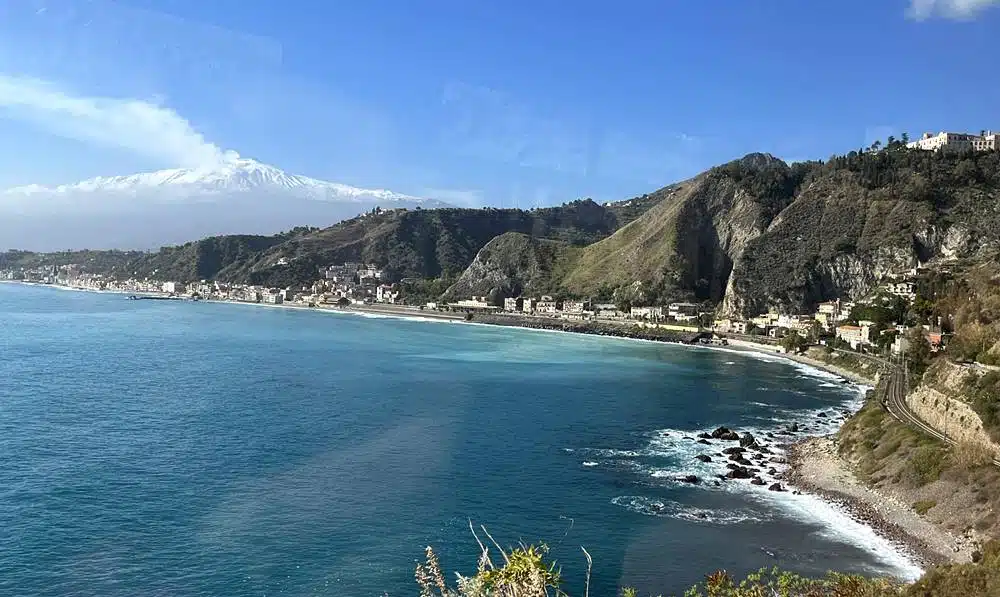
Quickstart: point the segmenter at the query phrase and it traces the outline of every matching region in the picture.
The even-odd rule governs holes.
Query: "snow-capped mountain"
[[[278,190],[289,192],[315,199],[357,201],[375,200],[392,202],[401,201],[416,203],[441,203],[419,197],[397,193],[383,189],[365,189],[288,173],[278,168],[245,158],[231,158],[215,166],[204,168],[185,168],[169,169],[123,176],[97,177],[71,184],[48,187],[39,185],[28,185],[6,190],[5,195],[68,194],[79,192],[92,193],[138,193],[150,190],[175,192],[179,197],[193,195],[206,195],[263,189]]]
[[[275,167],[231,154],[212,167],[170,169],[124,176],[104,176],[57,186],[27,185],[0,192],[0,249],[13,248],[42,251],[83,248],[155,248],[219,234],[270,234],[304,225],[325,227],[380,206],[384,209],[446,207],[445,202],[377,189],[366,189],[287,173]]]

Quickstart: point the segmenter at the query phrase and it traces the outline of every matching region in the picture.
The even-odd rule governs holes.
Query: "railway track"
[[[905,361],[900,360],[897,362],[883,361],[890,366],[889,372],[890,376],[885,388],[881,401],[883,405],[892,416],[901,422],[949,445],[956,445],[957,442],[921,419],[918,415],[911,410],[906,402],[906,397],[908,389],[908,373]],[[993,465],[1000,467],[1000,460],[993,459]]]

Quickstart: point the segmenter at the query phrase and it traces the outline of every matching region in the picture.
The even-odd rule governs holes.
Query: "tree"
[[[337,305],[341,307],[345,307],[349,305],[351,301],[348,298],[344,297],[340,297],[337,301]]]
[[[906,338],[908,342],[907,355],[907,360],[915,379],[919,379],[923,374],[927,367],[931,356],[931,346],[925,337],[923,328],[920,326],[916,326],[907,331]]]
[[[781,342],[782,347],[789,353],[797,353],[802,351],[807,345],[807,340],[794,330],[785,335],[782,339]]]
[[[909,136],[907,132],[903,132],[901,135],[901,142],[905,145],[909,143]]]

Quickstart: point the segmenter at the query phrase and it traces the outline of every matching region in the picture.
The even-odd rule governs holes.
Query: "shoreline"
[[[875,534],[898,547],[899,553],[923,568],[945,562],[970,560],[972,547],[951,551],[956,542],[954,538],[922,519],[905,505],[897,504],[891,509],[880,506],[887,498],[865,487],[836,455],[836,449],[822,451],[814,447],[824,442],[833,445],[832,436],[815,436],[786,444],[788,467],[781,477],[789,487],[815,496],[823,501],[840,508],[853,520],[873,530]],[[478,316],[468,321],[460,314],[393,305],[353,305],[348,307],[253,303],[236,301],[200,299],[199,303],[232,304],[384,318],[411,319],[439,322],[462,323],[613,337],[637,341],[654,342],[767,357],[810,367],[834,375],[860,388],[871,388],[877,380],[803,355],[789,355],[775,346],[740,340],[729,340],[727,345],[710,345],[683,341],[689,334],[667,330],[640,330],[613,323],[578,322],[556,319],[527,319],[518,317]],[[130,292],[71,287],[53,284],[31,284],[15,281],[8,281],[33,286],[50,286],[56,289],[126,295]]]
[[[972,554],[976,547],[972,542],[959,538],[923,518],[907,505],[864,484],[854,473],[849,464],[838,455],[834,436],[811,437],[787,446],[788,471],[784,474],[788,484],[815,495],[844,509],[852,518],[873,529],[877,534],[898,545],[923,568],[950,563],[964,563],[972,561]]]

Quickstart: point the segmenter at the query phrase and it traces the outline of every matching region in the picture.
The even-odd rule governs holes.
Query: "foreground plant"
[[[775,568],[763,568],[742,579],[735,579],[723,570],[707,575],[705,580],[684,593],[686,597],[1000,597],[1000,541],[989,541],[972,557],[975,563],[944,565],[931,569],[919,581],[906,585],[887,579],[871,579],[852,574],[828,573],[824,578],[814,579]],[[504,560],[501,566],[495,565],[490,556],[490,550],[472,529],[481,550],[476,574],[469,577],[457,575],[457,587],[448,587],[437,556],[431,547],[426,547],[426,562],[416,566],[416,580],[421,589],[420,597],[569,597],[561,588],[561,575],[555,563],[546,561],[547,546],[522,545],[504,550],[483,527],[483,532]],[[592,559],[584,548],[584,553],[588,564],[585,591],[581,597],[590,597],[589,588]],[[621,597],[641,597],[634,588],[622,588]],[[608,594],[594,597],[613,597]]]
[[[775,568],[763,568],[741,580],[735,580],[724,571],[719,571],[707,576],[704,582],[690,589],[685,593],[685,597],[887,597],[903,595],[903,587],[887,579],[869,579],[862,576],[832,573],[821,579],[812,579]]]
[[[480,548],[480,553],[476,574],[467,578],[457,573],[457,589],[452,589],[446,582],[437,556],[430,545],[425,549],[425,563],[417,565],[415,573],[416,580],[421,589],[420,597],[567,597],[560,589],[561,577],[555,562],[546,562],[545,557],[548,553],[548,546],[523,545],[505,550],[498,545],[484,528],[482,530],[503,558],[503,564],[497,567],[490,556],[489,550],[469,524]]]

